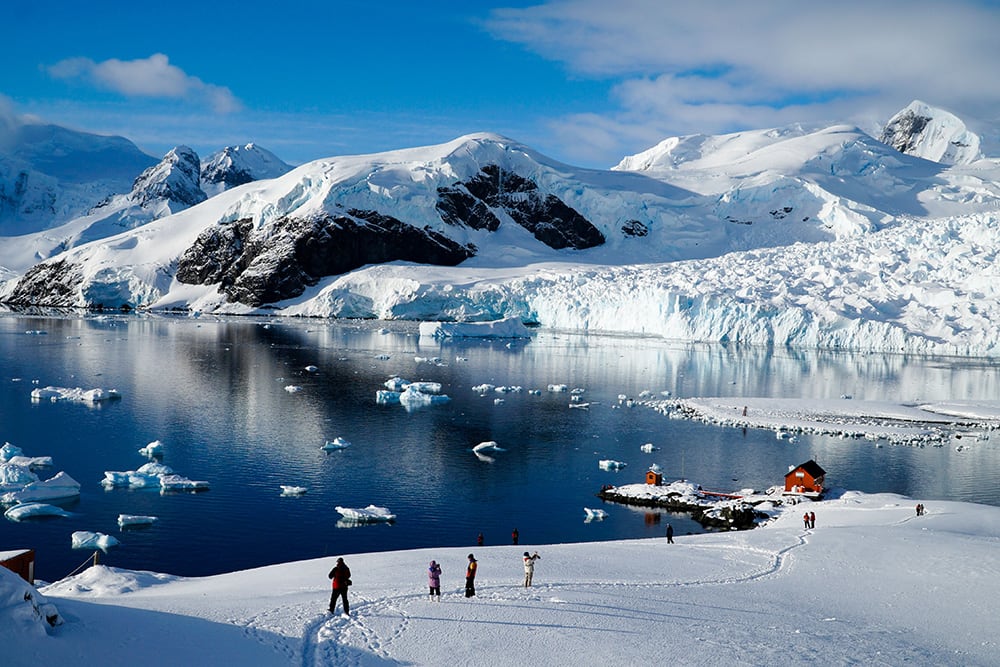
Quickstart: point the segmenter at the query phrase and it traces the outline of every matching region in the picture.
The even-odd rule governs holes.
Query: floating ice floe
[[[381,390],[376,391],[376,403],[382,405],[395,405],[400,404],[401,391]]]
[[[430,357],[414,356],[414,363],[427,363],[439,366],[444,365],[440,357]]]
[[[396,375],[383,383],[388,390],[395,392],[401,392],[406,386],[410,384],[409,381],[397,376]]]
[[[601,520],[605,519],[608,515],[606,511],[602,509],[595,509],[584,507],[585,515],[585,521]]]
[[[531,331],[516,317],[499,320],[484,322],[422,322],[419,327],[419,333],[420,337],[445,338],[531,338]]]
[[[495,390],[496,389],[495,385],[487,383],[482,384],[472,387],[473,391],[484,395]]]
[[[39,517],[65,517],[73,515],[65,509],[49,504],[34,502],[27,502],[13,506],[4,513],[5,517],[10,520],[15,521]]]
[[[140,454],[149,458],[162,457],[164,449],[162,441],[156,440],[149,443],[144,447],[137,450]]]
[[[7,492],[0,497],[0,503],[7,504],[58,499],[75,497],[80,495],[80,484],[64,472],[59,472],[50,479],[31,482],[18,491]]]
[[[327,440],[321,448],[325,451],[334,451],[344,449],[350,446],[350,442],[343,438],[338,436],[332,440]]]
[[[34,388],[31,393],[31,398],[36,401],[47,400],[54,402],[62,400],[92,404],[121,398],[121,394],[118,390],[98,388],[88,389],[47,386],[43,388]]]
[[[10,462],[0,463],[0,493],[5,493],[13,491],[19,491],[29,484],[39,481],[38,475],[31,471],[30,467]]]
[[[302,486],[284,485],[280,485],[281,491],[281,496],[301,496],[307,492],[307,487]]]
[[[317,366],[313,365],[307,365],[304,370],[308,372],[313,373],[317,372],[319,370]]]
[[[570,402],[568,405],[569,408],[577,409],[588,410],[591,404],[588,402]]]
[[[345,520],[358,523],[369,523],[392,522],[396,519],[396,515],[391,513],[386,507],[382,507],[370,505],[364,508],[351,508],[339,506],[335,507],[336,511],[342,515]]]
[[[547,390],[550,392],[559,393],[568,391],[568,386],[565,384],[549,384]]]
[[[289,393],[297,393],[302,391],[302,387],[297,385],[288,385],[284,387],[285,391]]]
[[[196,481],[175,473],[170,467],[158,462],[152,462],[145,464],[135,471],[105,471],[104,478],[101,483],[106,489],[121,488],[159,488],[161,492],[174,491],[200,491],[209,489],[209,483],[205,481]]]
[[[108,548],[120,544],[119,540],[112,536],[97,532],[83,531],[75,531],[71,537],[73,549],[99,549],[105,552]]]
[[[158,516],[119,514],[117,521],[120,528],[136,527],[143,526],[148,526],[158,521]]]
[[[625,467],[627,464],[623,462],[609,459],[599,460],[599,466],[601,469],[610,471],[619,470]]]
[[[499,447],[496,441],[485,441],[480,443],[473,447],[473,452],[501,452],[505,451],[504,449]]]
[[[651,443],[644,443],[640,448],[641,452],[650,453],[658,449]]]

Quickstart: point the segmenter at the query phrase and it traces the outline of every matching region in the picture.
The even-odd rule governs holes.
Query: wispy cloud
[[[46,68],[50,75],[61,79],[82,80],[104,89],[116,92],[127,97],[165,98],[189,100],[206,103],[218,113],[228,113],[239,110],[242,105],[228,88],[206,83],[197,77],[188,74],[178,67],[171,64],[166,54],[158,53],[144,59],[128,60],[111,59],[99,62],[82,57],[63,60]]]
[[[957,0],[944,6],[935,0],[845,0],[835,3],[804,3],[799,0],[774,0],[764,3],[729,0],[683,3],[658,0],[552,0],[536,6],[495,10],[486,26],[495,37],[516,43],[546,58],[562,63],[574,76],[608,81],[610,99],[618,106],[614,114],[600,116],[575,116],[562,125],[561,132],[588,129],[595,142],[626,144],[637,137],[698,132],[719,132],[783,124],[793,120],[851,120],[892,113],[913,99],[922,99],[968,117],[995,118],[1000,101],[1000,79],[995,72],[1000,56],[1000,9],[995,2]]]

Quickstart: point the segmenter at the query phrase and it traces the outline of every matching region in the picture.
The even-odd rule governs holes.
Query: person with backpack
[[[440,602],[440,578],[442,570],[439,564],[432,560],[429,565],[428,572],[428,580],[430,600]]]
[[[475,578],[477,571],[477,562],[472,553],[467,556],[469,562],[466,573],[466,584],[465,597],[469,598],[475,596]]]
[[[525,576],[524,581],[524,587],[530,587],[532,583],[533,574],[535,561],[541,558],[537,552],[537,551],[531,556],[526,550],[523,555],[523,560]]]
[[[330,572],[328,576],[332,581],[332,592],[329,607],[329,613],[335,613],[337,599],[341,598],[343,607],[343,616],[349,616],[349,604],[347,594],[349,586],[352,585],[350,569],[345,563],[343,558],[337,558],[336,564]]]

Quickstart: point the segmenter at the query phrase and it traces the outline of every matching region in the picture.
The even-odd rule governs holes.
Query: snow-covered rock
[[[201,166],[200,176],[201,187],[210,197],[229,189],[254,181],[279,177],[291,170],[292,166],[285,163],[271,152],[253,143],[241,145],[228,146],[208,157]]]
[[[982,158],[979,136],[969,130],[963,121],[949,112],[915,100],[892,117],[887,123],[880,137],[881,141],[906,154],[945,164],[967,164]]]

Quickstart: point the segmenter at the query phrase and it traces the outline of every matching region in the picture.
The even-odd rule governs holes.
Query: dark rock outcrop
[[[894,148],[902,153],[912,153],[923,131],[932,120],[932,118],[918,114],[910,109],[897,115],[887,124],[879,138],[880,141]]]
[[[376,211],[351,209],[345,215],[325,216],[317,219],[281,218],[265,230],[256,229],[251,221],[244,220],[206,230],[181,257],[176,274],[178,281],[190,284],[219,284],[219,290],[231,301],[254,307],[295,297],[323,277],[345,273],[368,264],[402,260],[453,266],[475,254],[475,246],[464,246],[428,228],[419,229]]]
[[[627,221],[622,225],[621,230],[624,235],[630,237],[646,237],[649,233],[649,228],[643,223],[641,221],[632,219]]]
[[[200,186],[200,161],[198,155],[191,149],[185,146],[178,146],[170,151],[158,164],[145,170],[134,182],[130,198],[135,205],[144,206],[156,200],[165,200],[189,207],[206,200],[207,196]]]
[[[17,284],[6,302],[12,305],[32,305],[54,307],[72,307],[77,305],[76,287],[82,282],[83,277],[79,267],[64,260],[39,264],[27,271]]]
[[[496,165],[485,165],[476,176],[464,182],[458,182],[451,186],[438,188],[437,210],[445,222],[452,225],[463,224],[473,228],[495,231],[501,222],[490,209],[501,209],[516,223],[531,232],[536,239],[555,249],[585,249],[603,244],[605,239],[602,233],[582,215],[554,195],[540,193],[537,184],[530,180]]]

